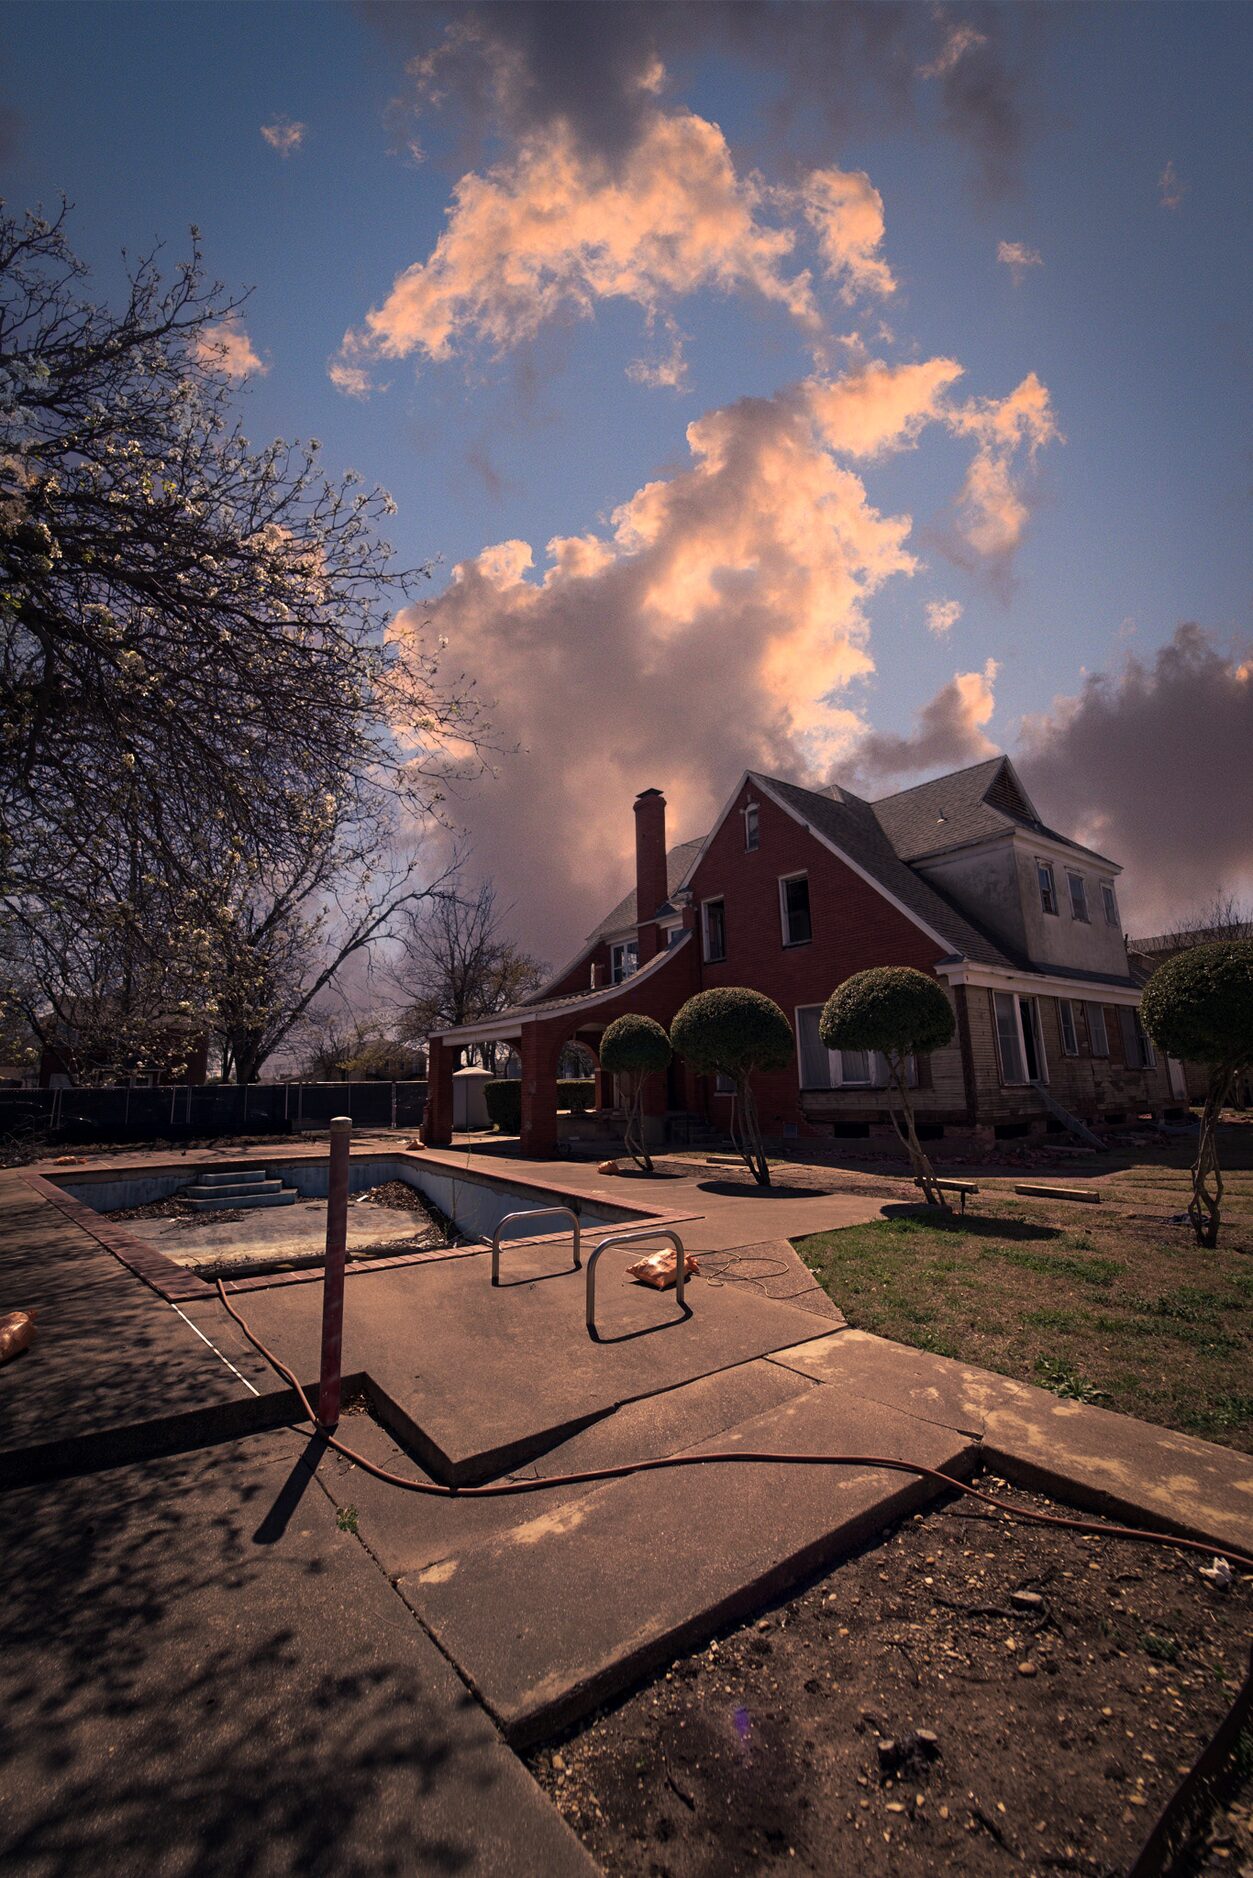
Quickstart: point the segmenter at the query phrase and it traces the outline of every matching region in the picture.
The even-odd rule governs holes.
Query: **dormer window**
[[[745,850],[749,852],[756,851],[759,847],[759,804],[750,801],[743,811],[745,832]]]
[[[1089,918],[1086,893],[1086,884],[1083,875],[1068,871],[1067,876],[1069,888],[1072,916],[1075,920],[1089,923]]]
[[[1057,916],[1059,912],[1054,871],[1052,865],[1043,861],[1037,861],[1037,875],[1042,909],[1045,914]]]
[[[638,967],[638,943],[636,939],[611,945],[611,983],[618,984],[634,974]]]

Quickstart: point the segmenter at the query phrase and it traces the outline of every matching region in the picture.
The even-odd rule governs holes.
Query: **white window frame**
[[[1108,1029],[1103,1006],[1094,1001],[1085,1001],[1085,1016],[1087,1021],[1090,1054],[1094,1057],[1108,1060],[1110,1056]]]
[[[754,852],[759,850],[760,844],[759,804],[755,801],[748,802],[743,811],[745,838],[745,852]]]
[[[1042,912],[1047,916],[1059,918],[1060,908],[1057,893],[1055,870],[1052,863],[1037,857],[1035,863],[1037,874],[1037,888],[1039,892]],[[1048,878],[1047,895],[1044,879],[1045,874]],[[1050,896],[1053,904],[1047,904]]]
[[[702,957],[705,963],[716,963],[725,962],[727,954],[725,895],[710,896],[701,902]],[[722,908],[722,952],[717,955],[712,954],[710,947],[709,920],[709,907],[719,904]]]
[[[611,943],[610,951],[610,977],[613,984],[623,983],[638,970],[638,939]],[[628,962],[628,956],[632,952],[635,957]]]
[[[823,1005],[815,1004],[794,1007],[793,1025],[796,1047],[798,1086],[803,1091],[825,1088],[833,1090],[882,1090],[891,1087],[886,1061],[880,1052],[859,1052],[867,1057],[868,1076],[864,1078],[846,1078],[844,1071],[844,1052],[826,1049],[829,1082],[817,1085],[804,1082],[804,1058],[801,1035],[801,1012],[806,1011],[822,1011]],[[906,1080],[910,1087],[917,1085],[917,1065],[912,1055],[906,1066]]]
[[[798,870],[778,878],[778,888],[782,944],[786,949],[811,944],[813,937],[813,917],[812,902],[808,893],[809,875],[807,870]],[[794,939],[790,937],[787,904],[786,888],[790,884],[803,879],[807,886],[809,933],[805,939]]]
[[[1121,929],[1121,921],[1113,881],[1101,880],[1100,887],[1106,924],[1116,929]]]
[[[1088,924],[1092,923],[1088,905],[1085,876],[1067,868],[1067,876],[1071,915],[1072,919]],[[1076,887],[1078,891],[1078,900],[1082,910],[1076,912]]]
[[[1031,1006],[1033,1037],[1038,1065],[1038,1080],[1045,1084],[1050,1081],[1037,997],[1026,993],[992,991],[993,1028],[1002,1087],[1031,1087],[1021,1004],[1025,1002]],[[997,997],[1008,997],[1012,1001],[1022,1073],[1021,1078],[1008,1078],[1004,1062],[995,1001]]]
[[[1058,998],[1057,1003],[1059,1027],[1063,1055],[1070,1057],[1076,1057],[1080,1054],[1073,1000]]]

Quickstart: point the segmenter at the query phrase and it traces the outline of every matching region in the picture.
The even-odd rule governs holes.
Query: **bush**
[[[489,1118],[500,1133],[508,1135],[519,1134],[521,1129],[521,1079],[505,1078],[487,1082],[483,1086],[485,1102]],[[562,1079],[557,1082],[557,1107],[577,1114],[589,1111],[594,1101],[595,1082],[588,1079]]]
[[[820,1021],[820,1037],[827,1049],[869,1050],[901,1058],[943,1047],[951,1042],[956,1028],[952,1007],[939,984],[922,972],[910,967],[888,966],[863,970],[844,981],[827,999]]]
[[[606,1029],[601,1040],[600,1057],[603,1070],[611,1075],[657,1073],[665,1070],[670,1063],[672,1052],[670,1041],[663,1027],[653,1019],[639,1014],[627,1013],[612,1022]]]
[[[488,1115],[498,1132],[508,1135],[519,1134],[521,1126],[521,1083],[519,1079],[499,1079],[484,1083],[483,1090]]]

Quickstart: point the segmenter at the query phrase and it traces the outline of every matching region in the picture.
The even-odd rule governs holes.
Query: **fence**
[[[426,1081],[73,1088],[45,1090],[0,1090],[0,1141],[39,1137],[68,1142],[165,1140],[259,1134],[291,1134],[326,1125],[333,1115],[348,1115],[358,1127],[415,1128],[421,1121],[427,1093]]]

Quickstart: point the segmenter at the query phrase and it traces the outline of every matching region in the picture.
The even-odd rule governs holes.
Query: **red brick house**
[[[451,1076],[464,1045],[508,1040],[522,1062],[522,1151],[542,1157],[556,1148],[556,1064],[572,1039],[595,1053],[605,1026],[624,1011],[642,1012],[667,1025],[689,995],[711,985],[749,985],[768,994],[787,1012],[797,1035],[795,1066],[754,1080],[767,1134],[860,1136],[890,1129],[884,1064],[862,1053],[829,1053],[818,1039],[818,1015],[828,995],[847,975],[869,966],[902,963],[935,975],[955,1006],[956,1041],[916,1065],[919,1131],[933,1139],[949,1132],[986,1139],[1063,1128],[1057,1112],[1113,1122],[1163,1110],[1172,1100],[1167,1078],[1138,1022],[1140,983],[1130,972],[1115,890],[1119,865],[1046,827],[1005,756],[870,803],[835,784],[818,792],[754,772],[744,774],[708,835],[667,850],[664,796],[648,788],[635,801],[636,886],[590,935],[575,958],[527,1003],[481,1023],[431,1036],[426,1140],[445,1145],[451,1134]],[[731,1096],[677,1062],[653,1091],[653,1131],[661,1139],[680,1117],[706,1116],[726,1128]]]

